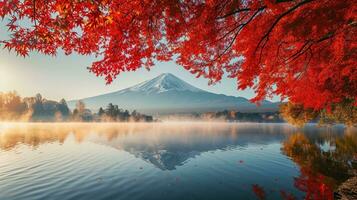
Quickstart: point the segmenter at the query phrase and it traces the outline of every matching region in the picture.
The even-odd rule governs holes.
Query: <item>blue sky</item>
[[[15,90],[22,96],[32,96],[39,93],[48,99],[58,100],[64,98],[67,100],[82,98],[115,91],[129,87],[138,83],[155,77],[163,73],[168,72],[197,87],[211,92],[235,96],[242,96],[248,98],[254,97],[253,90],[238,91],[237,88],[236,80],[224,77],[222,81],[214,85],[208,85],[208,80],[204,78],[197,78],[181,67],[172,62],[158,63],[149,71],[143,68],[133,72],[127,72],[120,74],[112,84],[106,85],[103,77],[97,77],[88,71],[87,67],[91,65],[95,58],[88,56],[73,55],[67,56],[60,52],[56,57],[47,56],[36,53],[31,53],[29,57],[24,58],[16,55],[16,52],[9,52],[0,45],[0,91],[10,91]],[[0,40],[9,37],[5,27],[0,22]],[[280,99],[273,98],[274,102]]]

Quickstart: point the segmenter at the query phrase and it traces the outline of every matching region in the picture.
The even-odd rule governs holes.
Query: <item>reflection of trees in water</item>
[[[65,124],[48,124],[44,123],[32,124],[18,124],[14,123],[16,124],[11,124],[4,128],[0,130],[0,149],[6,150],[10,150],[18,145],[23,144],[35,148],[43,144],[57,142],[63,144],[67,137],[72,136],[76,142],[80,143],[86,139],[92,132],[99,135],[103,135],[109,140],[115,139],[120,133],[125,135],[130,132],[132,127],[129,126],[127,127],[105,125],[101,126],[86,124],[77,123]]]
[[[0,149],[7,151],[12,149],[21,144],[27,145],[34,148],[47,143],[64,143],[68,137],[79,143],[87,140],[124,150],[146,161],[163,170],[170,170],[182,164],[188,159],[196,156],[203,152],[218,150],[225,150],[239,146],[244,146],[250,143],[265,144],[282,141],[282,152],[291,158],[300,168],[300,176],[295,178],[295,187],[306,194],[306,199],[328,199],[333,197],[333,190],[336,186],[349,177],[352,172],[356,170],[357,135],[355,130],[345,132],[341,129],[329,131],[324,129],[309,128],[301,129],[301,133],[295,133],[296,129],[286,125],[242,124],[237,125],[222,123],[186,124],[182,123],[174,124],[131,123],[115,124],[108,123],[100,124],[78,123],[64,124],[14,124],[0,126]],[[261,198],[267,194],[261,186],[255,185],[254,190]],[[281,190],[281,198],[286,199],[293,199],[292,194]],[[326,144],[332,148],[325,149]]]
[[[27,145],[36,148],[41,145],[45,143],[49,143],[56,142],[62,144],[70,133],[61,129],[54,128],[50,130],[38,127],[29,127],[19,126],[15,128],[11,128],[1,131],[0,138],[0,149],[6,150],[10,150],[21,144]]]
[[[324,135],[329,138],[322,138],[326,143],[326,139],[331,145],[334,145],[334,149],[326,150],[328,151],[323,150],[319,144],[321,142],[321,138],[310,138],[301,133],[291,135],[285,142],[284,140],[282,151],[294,161],[300,168],[301,175],[295,178],[295,184],[296,188],[306,193],[305,199],[333,199],[333,191],[337,186],[339,184],[347,179],[355,169],[357,168],[350,163],[356,162],[355,158],[357,150],[357,135],[352,133],[350,134],[345,134],[339,137],[338,136]]]
[[[121,141],[129,138],[133,142],[142,143],[144,141],[153,145],[172,139],[182,143],[195,143],[204,146],[206,142],[211,142],[218,139],[224,139],[225,146],[237,144],[235,143],[229,145],[230,141],[238,140],[243,143],[250,141],[264,142],[274,140],[281,140],[285,134],[291,132],[291,127],[284,125],[271,126],[251,124],[243,125],[238,125],[222,123],[196,123],[192,124],[186,123],[170,124],[142,123],[104,123],[100,124],[82,123],[37,123],[33,124],[19,123],[12,123],[8,124],[0,124],[0,148],[5,150],[13,148],[17,145],[24,144],[33,147],[46,143],[56,142],[63,143],[69,135],[74,137],[76,142],[81,142],[88,139],[89,135],[93,135],[97,138],[103,138],[108,142],[117,140]],[[248,135],[250,137],[241,137]],[[216,150],[211,148],[209,150]]]
[[[266,199],[266,193],[263,187],[262,187],[257,184],[253,184],[252,187],[253,192],[257,197],[258,199],[262,200]]]
[[[285,135],[293,132],[292,127],[287,125],[241,124],[213,123],[161,123],[157,124],[147,123],[116,123],[92,124],[88,123],[54,124],[23,124],[22,126],[14,125],[0,131],[0,149],[10,150],[20,144],[28,145],[35,148],[42,144],[59,141],[61,144],[69,137],[77,142],[89,140],[92,142],[97,143],[114,148],[123,150],[149,163],[162,170],[174,170],[178,166],[183,165],[185,161],[198,155],[204,152],[219,150],[225,150],[237,147],[243,147],[250,143],[267,144],[280,141],[287,136]]]
[[[303,129],[299,133],[292,134],[283,141],[282,146],[282,152],[291,158],[300,168],[300,176],[294,178],[294,186],[299,190],[305,193],[305,200],[325,200],[334,199],[334,189],[344,181],[357,173],[357,134],[356,129],[352,128],[353,129],[347,129],[343,132],[337,130],[326,129],[325,132],[314,131],[311,129]],[[266,199],[266,190],[261,186],[257,184],[252,185],[252,190],[258,199]],[[292,194],[281,189],[280,194],[282,199],[290,200],[299,199]],[[324,145],[329,144],[329,149],[324,149]]]

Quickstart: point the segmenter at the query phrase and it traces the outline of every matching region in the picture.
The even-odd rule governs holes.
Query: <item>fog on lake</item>
[[[4,123],[0,124],[0,199],[124,199],[223,199],[287,199],[292,196],[298,199],[311,197],[330,198],[335,188],[349,177],[356,173],[357,147],[357,130],[340,126],[320,128],[311,123],[303,128],[296,128],[286,124],[199,122],[167,123]]]

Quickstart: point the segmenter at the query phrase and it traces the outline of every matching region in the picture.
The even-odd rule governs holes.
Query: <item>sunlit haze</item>
[[[184,69],[173,62],[159,63],[149,71],[145,69],[141,69],[135,72],[128,72],[122,73],[111,85],[106,85],[103,77],[97,77],[86,69],[95,58],[76,55],[66,56],[61,53],[56,57],[47,56],[34,53],[25,58],[18,56],[13,52],[1,49],[0,52],[0,73],[1,81],[0,90],[3,91],[15,90],[23,96],[32,96],[39,93],[48,98],[56,100],[63,98],[68,100],[82,98],[115,91],[129,87],[146,80],[156,77],[162,73],[169,72],[175,75],[181,79],[199,88],[216,93],[237,96],[242,96],[251,99],[254,95],[251,90],[240,91],[236,90],[236,80],[225,78],[219,83],[215,85],[208,85],[208,80],[204,78],[197,78]]]

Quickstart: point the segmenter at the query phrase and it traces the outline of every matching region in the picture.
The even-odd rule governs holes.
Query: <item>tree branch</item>
[[[213,62],[219,59],[231,48],[240,32],[244,27],[245,26],[252,21],[255,17],[257,15],[263,10],[267,7],[262,7],[260,8],[251,16],[247,22],[243,23],[236,27],[237,29],[238,27],[238,29],[235,34],[233,38],[229,44],[222,53],[217,56],[217,58],[216,58],[211,62]]]
[[[272,25],[264,35],[258,43],[256,48],[255,51],[255,53],[263,41],[264,40],[269,40],[269,36],[272,31],[276,25],[280,22],[281,19],[303,5],[310,2],[315,1],[313,0],[305,0],[297,4],[282,14],[274,21]]]
[[[234,15],[241,12],[251,11],[251,9],[249,8],[241,8],[243,9],[238,9],[230,13],[228,13],[222,16],[219,16],[215,19],[223,19],[232,15]]]

